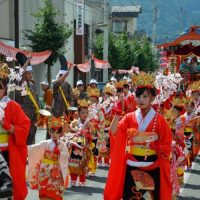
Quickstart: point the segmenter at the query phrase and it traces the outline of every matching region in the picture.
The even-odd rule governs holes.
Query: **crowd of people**
[[[54,87],[50,88],[48,83],[44,81],[40,83],[44,92],[43,104],[39,103],[35,88],[35,84],[32,78],[32,70],[29,57],[19,53],[16,57],[21,67],[16,69],[10,69],[6,63],[0,63],[0,125],[1,129],[0,136],[0,162],[4,163],[0,166],[0,196],[8,198],[12,196],[14,200],[24,200],[27,195],[26,181],[32,189],[38,189],[40,200],[49,199],[62,200],[65,190],[69,187],[84,187],[88,176],[94,176],[98,167],[110,167],[104,193],[104,200],[137,199],[168,200],[177,198],[181,186],[184,182],[183,178],[185,170],[191,166],[200,149],[200,80],[189,83],[185,91],[178,91],[181,77],[176,74],[165,75],[144,73],[133,74],[120,80],[112,77],[101,92],[98,87],[98,83],[95,79],[91,79],[87,88],[82,80],[78,80],[74,88],[66,81],[69,73],[65,56],[60,56],[61,69],[52,84]],[[44,124],[47,130],[46,140],[35,145],[35,136],[41,116],[41,104],[43,110],[50,114]],[[9,99],[9,92],[14,89],[14,100]],[[25,178],[26,166],[28,173]]]

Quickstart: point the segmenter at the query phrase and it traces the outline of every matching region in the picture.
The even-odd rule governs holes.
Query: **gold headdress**
[[[176,120],[176,115],[174,114],[173,109],[169,109],[171,110],[166,110],[164,113],[164,118],[165,118],[167,122],[171,129],[172,128],[173,128],[175,124],[174,123],[175,118]]]
[[[121,87],[122,89],[124,84],[123,80],[122,80],[115,82],[115,88],[120,89]]]
[[[179,97],[177,98],[173,98],[173,100],[171,102],[173,106],[184,107],[184,102],[185,104],[184,99],[185,98],[181,98]]]
[[[63,128],[65,124],[65,120],[63,116],[59,117],[50,117],[48,121],[48,128],[51,129],[58,129],[62,127]]]
[[[8,78],[8,76],[10,72],[10,71],[7,64],[5,63],[0,63],[0,78],[5,79],[3,78]]]
[[[188,89],[192,91],[193,92],[199,92],[200,90],[200,81],[196,81],[194,82],[188,86]]]
[[[104,88],[103,92],[107,94],[115,95],[116,89],[113,85],[107,84],[106,85]]]
[[[89,106],[89,102],[85,99],[81,99],[83,100],[78,100],[78,104],[79,106],[78,107],[80,108],[82,107],[85,108],[83,107],[88,108]]]
[[[125,85],[129,85],[129,83],[127,79],[122,79],[124,80],[121,80],[124,86]]]
[[[79,96],[80,94],[80,90],[76,87],[77,88],[73,88],[72,91],[75,96]]]
[[[98,88],[93,88],[89,86],[87,89],[87,93],[89,97],[99,97],[100,96],[100,92]]]
[[[141,73],[138,75],[133,75],[132,77],[132,81],[133,85],[137,86],[138,88],[142,87],[140,88],[144,87],[153,88],[155,87],[155,76],[153,74],[147,73],[141,72],[143,73]]]
[[[193,102],[194,102],[194,98],[190,97],[189,98],[188,96],[183,99],[184,104],[189,104]]]

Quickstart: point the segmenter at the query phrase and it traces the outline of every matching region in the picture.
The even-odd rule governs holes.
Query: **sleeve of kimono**
[[[122,198],[122,194],[124,181],[125,174],[126,158],[125,160],[126,150],[126,131],[129,126],[130,120],[129,116],[131,115],[129,114],[123,117],[119,123],[117,130],[117,132],[115,136],[111,138],[111,164],[109,170],[108,177],[104,192],[104,200],[118,200]]]
[[[8,115],[12,115],[13,117],[11,122],[10,122],[14,127],[14,134],[16,145],[22,146],[26,146],[26,143],[30,128],[30,121],[29,119],[24,112],[19,104],[13,101],[9,102],[10,103],[11,103],[12,110],[13,111],[9,110]]]
[[[169,127],[167,123],[164,118],[160,115],[158,117],[158,123],[157,121],[158,127],[157,131],[159,134],[159,141],[152,144],[151,147],[159,152],[161,160],[162,159],[169,159],[171,151],[172,137],[171,129]]]
[[[40,163],[40,162],[44,155],[45,146],[47,142],[45,142],[47,141],[32,145],[29,145],[28,148],[28,180],[31,188],[33,189],[37,189],[38,180],[38,176],[39,170],[38,170]]]
[[[65,184],[66,182],[66,177],[67,177],[69,173],[68,166],[69,158],[69,154],[67,146],[62,142],[61,144],[60,151],[60,157],[59,161],[61,170],[63,177]]]

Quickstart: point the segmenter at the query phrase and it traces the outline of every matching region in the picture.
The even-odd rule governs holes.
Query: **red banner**
[[[10,57],[14,59],[15,61],[16,59],[16,54],[17,52],[21,52],[27,56],[30,55],[32,56],[31,61],[31,65],[35,65],[40,64],[46,61],[51,54],[51,51],[49,50],[41,52],[34,52],[24,51],[20,49],[15,48],[11,46],[9,46],[5,44],[2,42],[0,42],[0,54],[2,54],[8,57]]]

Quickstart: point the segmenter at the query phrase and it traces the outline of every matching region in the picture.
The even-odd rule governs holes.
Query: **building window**
[[[113,32],[118,33],[126,32],[127,30],[127,21],[113,21]]]

